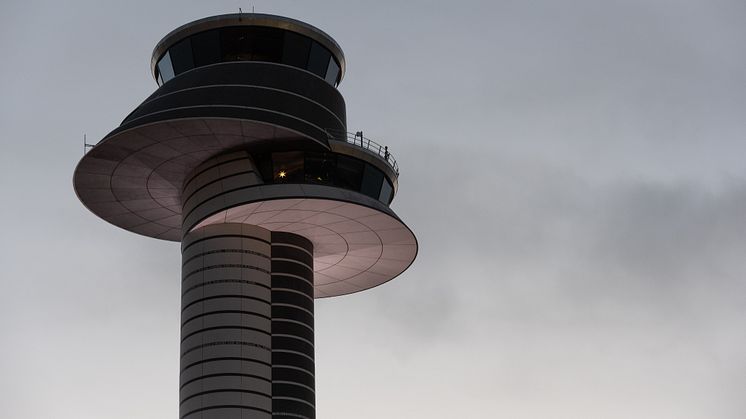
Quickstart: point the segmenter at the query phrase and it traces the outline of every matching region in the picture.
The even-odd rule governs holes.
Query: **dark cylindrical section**
[[[211,419],[272,418],[272,343],[271,232],[255,226],[239,224],[218,224],[200,228],[186,235],[182,243],[183,266],[182,271],[182,317],[181,338],[180,419]]]
[[[313,246],[309,240],[299,235],[281,232],[273,232],[271,250],[272,314],[272,409],[274,417],[315,419],[313,303]]]
[[[120,126],[109,135],[158,122],[187,119],[223,119],[253,121],[297,133],[299,138],[306,138],[324,147],[328,146],[328,129],[346,131],[345,103],[340,93],[332,86],[310,73],[290,67],[272,63],[254,62],[234,62],[200,68],[185,73],[159,88],[124,120]],[[250,137],[252,133],[244,133]]]

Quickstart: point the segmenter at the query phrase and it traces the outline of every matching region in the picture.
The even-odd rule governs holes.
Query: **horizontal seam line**
[[[274,321],[271,316],[268,316],[260,313],[243,310],[216,310],[207,312],[206,312],[193,316],[186,320],[182,322],[181,327],[183,327],[188,323],[201,317],[204,317],[212,315],[227,314],[253,315],[267,320]]]
[[[245,409],[264,412],[265,413],[272,414],[272,412],[265,409],[255,407],[240,405],[216,405],[214,406],[204,407],[197,409],[191,411],[186,413],[182,416],[180,416],[180,419],[183,419],[188,416],[192,414],[197,413],[208,410],[226,408],[236,408]]]
[[[180,375],[186,370],[195,366],[206,363],[210,362],[229,361],[233,361],[252,362],[266,366],[271,368],[273,364],[252,358],[234,357],[218,357],[214,358],[211,358],[199,360],[189,364],[180,369]]]
[[[257,391],[252,390],[240,389],[216,389],[212,390],[208,390],[193,394],[185,398],[180,401],[180,405],[184,404],[187,401],[196,397],[210,394],[226,392],[236,392],[249,394],[253,394],[266,397],[268,398],[272,398],[272,396],[268,394]]]
[[[206,237],[202,237],[191,242],[187,246],[182,248],[182,253],[183,253],[192,246],[198,243],[205,241],[214,239],[227,238],[240,238],[253,240],[261,242],[271,246],[271,242],[257,237],[239,234],[219,234],[217,235],[213,235]]]
[[[180,385],[180,390],[192,383],[204,379],[206,379],[227,376],[234,377],[238,376],[244,378],[253,378],[271,383],[272,383],[272,380],[265,377],[260,376],[251,374],[233,373],[217,373],[213,374],[208,374],[199,376],[189,380]]]
[[[220,330],[228,330],[232,329],[239,330],[252,331],[272,337],[271,332],[257,328],[249,326],[226,325],[228,326],[215,326],[204,328],[191,332],[182,338],[181,341],[182,343],[191,337],[197,334],[211,331]]]
[[[210,296],[195,300],[184,306],[182,308],[181,312],[183,313],[185,310],[193,305],[206,301],[211,300],[223,298],[232,298],[247,299],[254,300],[260,302],[265,303],[271,306],[272,304],[271,302],[266,300],[251,296],[236,294],[222,294],[220,295]]]
[[[271,257],[265,254],[251,250],[239,249],[220,249],[218,250],[213,250],[200,253],[193,256],[188,259],[182,263],[182,267],[184,266],[193,260],[197,258],[213,254],[224,253],[237,253],[250,254],[262,257],[263,258],[271,260]]]

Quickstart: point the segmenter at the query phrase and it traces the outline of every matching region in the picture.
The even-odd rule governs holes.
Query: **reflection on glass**
[[[331,53],[317,42],[313,42],[312,45],[307,69],[311,72],[323,78],[324,78],[328,66]]]
[[[340,72],[340,68],[336,61],[333,57],[330,57],[328,67],[326,71],[326,75],[325,80],[332,85],[336,85],[336,81]]]
[[[190,38],[187,38],[176,44],[169,49],[170,54],[173,67],[173,71],[176,76],[195,67],[192,55],[192,50]]]
[[[167,51],[166,53],[159,62],[157,66],[158,70],[163,82],[167,82],[174,77],[173,67],[171,62],[170,53]]]
[[[311,39],[302,35],[287,31],[285,35],[283,50],[282,62],[285,64],[305,69],[307,67],[308,59],[311,48]]]
[[[366,164],[365,167],[360,192],[373,198],[378,199],[380,195],[381,186],[384,178],[383,172],[369,164]]]
[[[210,30],[194,35],[191,39],[195,68],[220,62],[221,56],[221,50],[219,32],[218,30]]]
[[[337,155],[337,169],[335,179],[335,185],[346,189],[350,189],[358,191],[360,190],[363,172],[365,165],[362,161],[354,158],[342,155]]]
[[[388,179],[385,179],[382,186],[380,195],[379,196],[379,201],[380,201],[387,205],[390,203],[392,196],[393,189],[391,184],[389,183]]]

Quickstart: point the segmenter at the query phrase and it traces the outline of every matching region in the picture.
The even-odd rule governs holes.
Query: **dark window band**
[[[279,366],[291,366],[303,369],[314,374],[315,370],[314,360],[309,356],[299,352],[283,350],[277,350],[273,349],[272,354],[272,364]]]
[[[273,289],[290,289],[301,293],[313,298],[314,290],[313,284],[303,278],[303,280],[293,277],[289,277],[281,275],[273,274],[271,280]]]
[[[301,353],[312,359],[314,358],[315,349],[312,343],[302,338],[295,336],[279,336],[272,334],[272,346],[273,352],[279,351],[285,349],[295,351],[293,352]]]
[[[308,267],[298,263],[287,260],[280,260],[272,259],[271,264],[272,272],[277,273],[287,273],[296,275],[305,278],[312,280],[313,276],[313,270]]]
[[[272,394],[273,398],[280,397],[291,397],[304,400],[305,401],[312,405],[315,403],[315,392],[304,386],[295,385],[292,383],[277,383],[273,382],[272,387]]]
[[[280,366],[273,366],[272,371],[272,381],[295,382],[306,386],[313,389],[315,385],[315,379],[314,375],[307,371],[302,369],[284,367]]]
[[[311,253],[304,249],[299,248],[294,246],[280,245],[276,245],[274,242],[271,249],[272,258],[280,258],[292,260],[297,260],[301,262],[310,267],[314,266],[313,265],[313,257]]]
[[[305,310],[299,309],[295,307],[279,305],[274,304],[271,309],[272,319],[274,321],[283,319],[292,320],[306,325],[312,330],[314,326],[314,320],[313,315]]]
[[[281,303],[288,304],[306,309],[308,312],[313,313],[313,308],[314,301],[309,296],[290,291],[272,290],[272,303],[275,304]]]
[[[272,335],[288,335],[301,337],[310,343],[314,343],[314,331],[307,326],[297,323],[292,323],[284,321],[278,321],[272,320]]]

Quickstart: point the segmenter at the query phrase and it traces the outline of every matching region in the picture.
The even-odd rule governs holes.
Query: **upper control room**
[[[219,63],[239,61],[255,61],[277,63],[305,70],[323,79],[335,88],[343,78],[345,63],[343,52],[337,43],[328,35],[319,29],[300,21],[278,16],[249,13],[216,16],[195,21],[174,30],[160,41],[154,50],[151,63],[153,74],[159,86],[177,76],[192,69]]]

